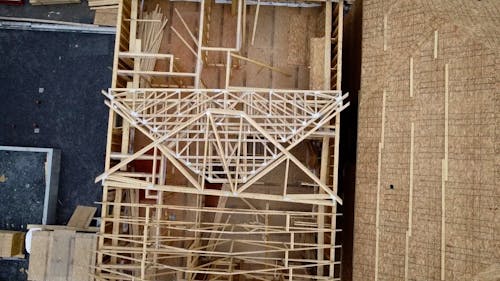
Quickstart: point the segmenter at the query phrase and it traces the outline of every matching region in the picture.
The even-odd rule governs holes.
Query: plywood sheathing
[[[94,22],[93,23],[98,25],[111,26],[116,26],[117,20],[118,9],[116,8],[108,8],[106,9],[101,9],[95,10]]]
[[[325,76],[321,75],[324,71],[325,65],[325,53],[324,36],[319,38],[311,38],[310,45],[309,60],[311,64],[310,72],[309,89],[323,89],[325,81]]]
[[[500,32],[499,3],[495,1],[363,1],[362,75],[360,96],[354,239],[353,280],[468,280],[500,259],[500,221],[499,217],[500,193],[498,186],[498,101],[498,55]],[[411,130],[414,123],[413,146]],[[413,187],[410,195],[410,181]]]
[[[303,24],[306,20],[304,19],[305,15],[295,15],[292,17],[284,20],[290,21],[290,25],[289,32],[287,36],[289,43],[288,45],[290,49],[287,60],[291,64],[304,65],[307,61],[307,30],[308,26]]]

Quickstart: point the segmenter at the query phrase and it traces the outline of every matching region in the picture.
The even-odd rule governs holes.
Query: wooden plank
[[[46,280],[47,266],[48,257],[50,240],[51,236],[51,232],[47,231],[35,231],[32,233],[31,246],[31,250],[29,262],[28,276],[28,280]]]
[[[118,5],[119,1],[115,0],[89,0],[88,2],[88,6],[91,7],[101,6]]]
[[[56,230],[51,233],[51,239],[49,245],[49,254],[47,270],[47,280],[54,281],[67,281],[69,273],[69,263],[71,258],[72,252],[72,241],[75,234],[75,230]]]
[[[259,13],[260,5],[260,0],[258,0],[255,12],[253,24],[252,35],[251,39],[251,43],[252,47],[254,45],[255,37],[257,26]]]
[[[40,23],[56,24],[67,25],[75,26],[88,27],[94,27],[96,26],[92,24],[88,24],[80,23],[63,21],[49,20],[40,19],[32,18],[10,17],[8,17],[0,16],[0,20],[13,21],[23,22]]]
[[[79,0],[31,0],[28,2],[32,5],[49,5],[66,4],[77,4],[82,2]]]
[[[93,217],[97,209],[96,207],[83,206],[79,205],[75,210],[68,223],[67,222],[67,226],[78,228],[85,228],[89,227]]]
[[[95,234],[85,233],[76,233],[74,237],[74,246],[72,259],[70,273],[70,280],[75,281],[92,281],[92,275],[94,271],[94,266],[96,258],[97,237]]]
[[[116,26],[117,24],[117,16],[118,12],[117,8],[111,8],[107,9],[97,9],[95,12],[94,21],[93,23],[97,25],[108,26]]]
[[[329,157],[328,158],[330,144],[329,143],[330,140],[329,137],[324,137],[322,144],[321,162],[320,169],[320,179],[322,183],[327,184],[328,177],[328,173]],[[318,228],[323,229],[325,225],[325,218],[322,214],[325,210],[325,206],[318,206],[318,214],[317,218]],[[317,237],[319,245],[323,245],[325,241],[325,232],[319,232]],[[317,256],[318,262],[323,261],[324,257],[324,249],[317,249]],[[323,276],[324,268],[322,265],[317,268],[317,276]],[[326,193],[320,189],[319,190],[320,193]]]
[[[118,6],[114,4],[113,5],[97,6],[90,7],[90,10],[96,10],[94,11],[101,10],[105,10],[114,9],[118,8]]]
[[[44,225],[32,224],[28,224],[26,229],[39,228],[43,230],[69,230],[81,232],[98,232],[100,228],[96,227],[92,227],[82,228],[68,226],[60,225]]]
[[[287,76],[291,76],[292,75],[288,73],[280,69],[281,68],[274,67],[263,62],[253,59],[245,57],[232,53],[231,52],[231,56],[241,60],[243,60],[257,65],[277,72],[283,75]]]
[[[24,242],[24,233],[22,232],[16,231],[0,230],[0,257],[12,257],[22,255],[22,253]]]

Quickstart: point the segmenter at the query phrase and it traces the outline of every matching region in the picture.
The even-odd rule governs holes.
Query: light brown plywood
[[[498,134],[494,133],[498,125],[498,73],[496,65],[498,54],[499,19],[494,14],[500,7],[496,1],[475,2],[465,1],[395,1],[373,0],[363,2],[362,78],[359,110],[354,241],[353,280],[470,280],[484,269],[499,260],[498,210],[491,206],[499,205],[498,176],[494,173],[497,161]],[[383,137],[381,149],[377,150],[380,143],[379,135]]]

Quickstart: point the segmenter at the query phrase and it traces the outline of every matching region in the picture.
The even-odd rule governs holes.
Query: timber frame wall
[[[341,249],[336,238],[337,205],[343,200],[337,195],[340,113],[348,104],[340,89],[341,76],[343,3],[316,0],[296,2],[233,1],[225,4],[207,0],[194,2],[172,1],[156,2],[152,1],[122,0],[119,6],[112,88],[102,92],[110,109],[105,172],[95,180],[103,183],[102,215],[95,280],[339,280]],[[320,17],[300,17],[317,22],[319,32],[307,38],[309,65],[296,70],[305,69],[309,77],[309,85],[284,88],[270,87],[266,84],[232,85],[240,69],[259,68],[253,75],[266,71],[279,78],[287,77],[295,85],[302,83],[298,74],[291,74],[280,66],[280,62],[268,63],[250,56],[247,46],[265,42],[266,24],[258,24],[270,11],[295,13],[299,9],[314,9]],[[223,6],[231,8],[232,45],[224,41],[223,46],[211,43],[218,10]],[[312,142],[320,149],[309,162],[303,151]],[[174,38],[177,43],[169,52],[165,51],[165,42]],[[298,22],[300,28],[308,22]]]

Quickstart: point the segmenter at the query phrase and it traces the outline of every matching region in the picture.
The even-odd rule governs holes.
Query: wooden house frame
[[[349,105],[341,89],[341,72],[343,3],[318,0],[300,1],[259,1],[238,0],[231,2],[206,0],[194,1],[155,1],[121,0],[119,6],[112,87],[103,93],[110,110],[105,172],[95,180],[103,183],[102,215],[95,280],[339,280],[341,248],[336,242],[337,204],[343,204],[337,193],[340,117],[340,112]],[[311,8],[315,10],[300,18],[314,23],[316,36],[308,36],[305,45],[309,46],[307,62],[294,68],[284,69],[283,64],[256,59],[249,55],[249,48],[264,41],[259,22],[266,19],[264,12],[295,13]],[[243,70],[249,78],[252,66],[257,76],[264,70],[271,74],[270,84],[276,84],[272,77],[287,77],[291,87],[281,88],[268,87],[269,83],[233,83]],[[225,13],[229,28],[215,26],[216,11]],[[305,143],[315,143],[318,151],[304,156]],[[220,30],[222,46],[213,43],[213,30]],[[310,83],[305,87],[296,85],[302,83],[299,73],[305,73]]]

